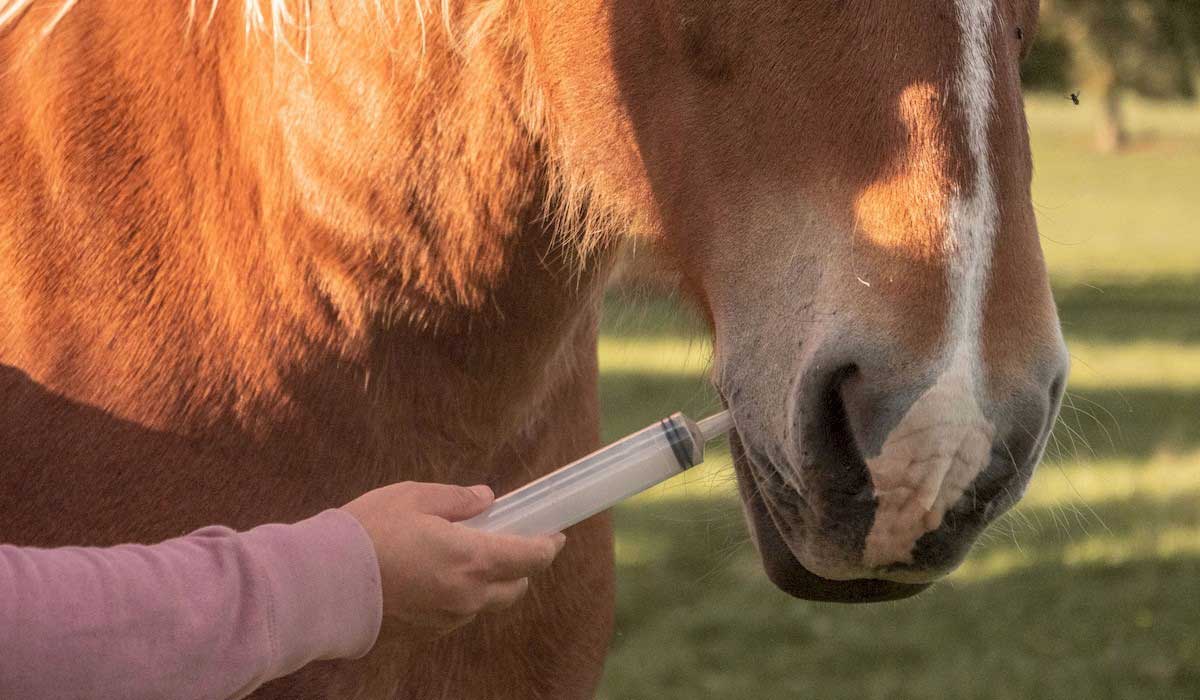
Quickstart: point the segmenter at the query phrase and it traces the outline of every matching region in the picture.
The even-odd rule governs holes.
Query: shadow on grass
[[[1091,460],[1111,458],[1144,458],[1163,451],[1187,453],[1200,447],[1200,430],[1196,427],[1200,409],[1200,389],[1158,387],[1125,389],[1071,390],[1062,412],[1048,455],[1051,460]],[[614,440],[675,411],[683,411],[695,419],[717,409],[719,404],[707,380],[697,376],[605,371],[600,376],[601,405],[605,408],[603,431],[605,440]]]
[[[1200,342],[1200,276],[1160,278],[1112,284],[1056,286],[1055,295],[1064,331],[1068,339],[1109,342],[1162,341],[1185,343]]]
[[[1127,544],[1107,563],[1102,555],[1070,565],[1072,546],[1090,539],[1080,526],[1051,526],[1021,535],[1020,567],[987,579],[943,583],[915,599],[882,605],[850,607],[798,602],[775,590],[762,574],[752,547],[746,542],[736,501],[730,497],[697,497],[619,508],[616,522],[621,543],[617,632],[602,698],[780,697],[864,698],[905,697],[1024,698],[1185,697],[1200,686],[1200,647],[1192,626],[1200,614],[1194,583],[1200,579],[1200,558],[1190,553],[1159,557],[1147,540],[1169,527],[1196,527],[1200,517],[1191,494],[1163,501],[1137,498],[1091,505],[1109,540]],[[1026,513],[1032,521],[1062,521],[1061,508],[1036,508]],[[972,556],[1014,547],[1006,536],[989,538]]]
[[[1109,458],[1145,458],[1161,452],[1187,453],[1200,447],[1200,430],[1196,427],[1200,413],[1200,389],[1159,387],[1155,388],[1069,390],[1047,456],[1055,460],[1089,460]]]

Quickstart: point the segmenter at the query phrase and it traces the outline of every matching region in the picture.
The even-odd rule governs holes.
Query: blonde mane
[[[298,32],[303,38],[303,60],[310,60],[310,47],[307,30],[312,14],[313,0],[243,0],[243,19],[246,33],[269,36],[276,45],[295,51],[287,36],[289,32]],[[38,35],[39,40],[46,38],[81,0],[0,0],[0,32],[8,30],[36,7],[46,6],[49,16],[43,20]],[[449,20],[450,15],[449,0],[410,0],[421,32],[421,50],[425,49],[427,16],[439,8],[448,34],[453,37]],[[202,11],[204,16],[199,23],[204,29],[211,24],[221,0],[188,0],[188,24],[195,25]],[[401,13],[399,0],[391,0],[391,8],[385,7],[384,0],[358,0],[364,8],[370,7],[384,23],[394,22]],[[198,6],[207,2],[207,9]]]

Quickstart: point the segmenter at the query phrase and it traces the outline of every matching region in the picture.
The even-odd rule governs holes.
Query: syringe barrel
[[[695,424],[681,413],[677,413],[588,455],[498,499],[489,510],[462,523],[468,526],[492,532],[525,535],[534,535],[558,532],[685,470],[703,460],[704,440]]]

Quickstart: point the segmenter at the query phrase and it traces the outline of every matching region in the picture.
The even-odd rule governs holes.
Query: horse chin
[[[777,528],[764,508],[759,504],[752,506],[748,504],[748,509],[765,572],[770,580],[783,591],[796,598],[813,601],[844,603],[868,603],[904,599],[915,595],[926,589],[930,584],[911,584],[875,579],[834,580],[825,578],[811,572],[798,561],[784,541]]]
[[[870,603],[903,599],[916,595],[929,587],[930,583],[912,584],[876,579],[831,580],[813,573],[797,560],[770,515],[757,489],[747,485],[749,478],[739,478],[739,486],[764,569],[770,581],[784,592],[796,598],[811,601],[843,603]],[[748,477],[744,470],[752,467],[746,463],[736,437],[731,440],[735,463],[744,477]]]

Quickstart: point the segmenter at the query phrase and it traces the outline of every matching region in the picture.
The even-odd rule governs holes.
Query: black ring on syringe
[[[695,464],[692,460],[693,450],[693,441],[689,432],[675,421],[673,416],[660,420],[660,425],[665,433],[671,448],[682,470],[690,469]]]

